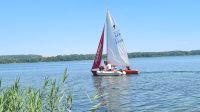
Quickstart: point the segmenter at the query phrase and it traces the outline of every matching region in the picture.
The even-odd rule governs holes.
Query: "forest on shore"
[[[45,57],[41,55],[1,55],[0,58],[0,64],[13,63],[25,63],[42,62],[50,62],[65,61],[82,60],[93,60],[95,56],[95,54],[72,54],[70,55],[59,55],[55,56]],[[189,51],[175,51],[157,52],[138,52],[128,53],[128,57],[131,58],[149,57],[154,57],[171,56],[181,56],[196,55],[200,55],[200,50],[193,50]],[[103,59],[104,58],[107,56],[103,55]]]

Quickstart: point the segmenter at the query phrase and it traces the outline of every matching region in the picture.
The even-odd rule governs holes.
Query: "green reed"
[[[1,83],[2,81],[0,79],[0,112],[59,112],[66,112],[71,111],[72,103],[72,96],[65,93],[66,92],[65,87],[66,80],[68,76],[67,70],[65,70],[62,81],[59,81],[62,83],[57,82],[56,80],[52,80],[48,78],[45,78],[44,81],[43,88],[39,89],[38,89],[31,87],[27,87],[26,90],[23,90],[19,85],[19,78],[15,80],[14,84],[13,84],[9,87],[3,88],[1,87]]]
[[[60,81],[53,80],[46,77],[43,84],[42,88],[38,89],[33,87],[28,87],[27,86],[25,90],[19,87],[19,78],[16,79],[14,83],[10,87],[2,88],[1,82],[3,81],[0,79],[0,112],[71,112],[72,106],[72,95],[70,94],[68,89],[66,89],[67,82],[66,81],[68,77],[67,69],[66,69],[63,74],[62,80]],[[94,104],[94,106],[88,111],[93,111],[93,112],[97,110],[101,107],[100,103],[95,105],[94,101],[100,98],[100,96],[96,95],[93,97],[88,98],[93,102],[90,103]]]

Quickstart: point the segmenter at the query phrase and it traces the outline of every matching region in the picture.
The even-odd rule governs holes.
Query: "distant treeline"
[[[69,55],[60,55],[48,57],[44,57],[40,55],[4,55],[0,56],[0,64],[11,63],[24,63],[41,62],[49,62],[64,61],[81,60],[93,60],[95,56],[95,54],[84,54],[86,55],[80,54],[73,54]],[[128,53],[129,58],[146,57],[153,57],[170,56],[178,56],[195,55],[200,55],[200,50],[193,50],[191,51],[176,51],[158,52],[140,52]],[[104,58],[107,56],[103,55],[103,59]]]

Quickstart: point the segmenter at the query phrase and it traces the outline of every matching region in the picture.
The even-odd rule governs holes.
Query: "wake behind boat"
[[[101,36],[96,54],[95,59],[93,63],[92,70],[93,75],[97,75],[112,76],[130,74],[138,74],[139,72],[140,71],[130,69],[129,61],[128,59],[128,55],[122,38],[121,35],[119,28],[115,21],[111,15],[112,14],[108,11],[107,10],[106,18],[106,22],[103,28],[103,30]],[[102,59],[103,49],[104,41],[104,37],[105,25],[107,33],[106,31],[107,37],[106,35],[107,43],[107,60],[105,64],[106,65],[105,67],[101,65]],[[116,67],[117,67],[120,66],[127,67],[127,69],[121,70],[117,70]]]

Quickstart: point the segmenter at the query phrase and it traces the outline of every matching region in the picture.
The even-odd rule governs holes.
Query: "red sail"
[[[93,63],[92,69],[94,69],[99,68],[99,67],[101,63],[103,51],[104,35],[104,27],[102,33],[100,40],[96,54],[95,59]]]

